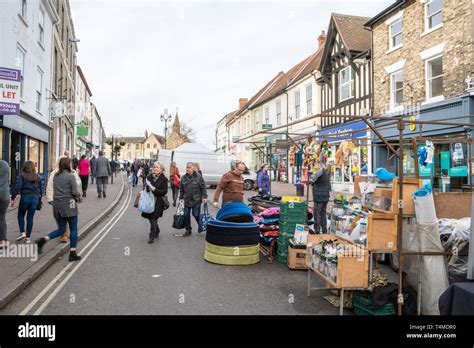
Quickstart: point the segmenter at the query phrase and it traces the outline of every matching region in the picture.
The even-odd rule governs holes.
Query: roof
[[[385,17],[393,12],[405,4],[410,2],[410,0],[396,0],[393,4],[386,8],[382,11],[373,17],[367,22],[363,25],[366,27],[370,27],[371,28],[377,23]]]
[[[329,25],[329,29],[318,69],[323,73],[327,72],[329,69],[329,61],[336,36],[335,32],[339,33],[342,41],[350,56],[354,53],[356,54],[370,51],[371,47],[371,32],[365,29],[364,25],[370,19],[367,17],[363,17],[333,13],[332,13]]]
[[[163,136],[158,135],[154,133],[151,133],[150,136],[154,136],[160,144],[164,144],[165,142],[165,140]]]
[[[80,66],[78,64],[77,66],[77,70],[80,76],[82,81],[84,84],[86,88],[89,93],[89,96],[92,96],[92,93],[90,89],[86,79]]]
[[[219,125],[223,123],[227,123],[230,119],[231,121],[235,115],[240,110],[235,110],[227,114],[218,121],[217,124]]]
[[[281,71],[276,75],[262,88],[253,96],[249,99],[247,103],[235,114],[226,122],[229,122],[235,117],[239,115],[249,108],[257,106],[261,104],[261,98],[263,98],[266,94],[266,92],[270,91],[273,87],[284,74],[285,73]]]
[[[371,45],[371,33],[364,28],[365,24],[371,18],[348,15],[333,13],[332,18],[336,25],[338,31],[347,49],[351,51],[361,52],[370,49]]]
[[[324,45],[323,45],[315,52],[310,56],[308,62],[305,67],[303,67],[299,73],[291,80],[289,86],[297,83],[307,76],[311,74],[313,71],[318,70],[324,49]]]

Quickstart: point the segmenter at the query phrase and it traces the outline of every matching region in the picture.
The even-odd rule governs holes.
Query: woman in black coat
[[[163,216],[164,206],[163,196],[167,196],[168,186],[168,180],[164,173],[164,167],[160,162],[155,162],[152,168],[152,173],[146,177],[146,188],[147,192],[152,192],[155,197],[155,207],[154,212],[149,214],[145,213],[142,213],[142,216],[150,221],[150,230],[149,239],[148,243],[153,243],[154,239],[159,237],[160,230],[158,224],[158,219]]]

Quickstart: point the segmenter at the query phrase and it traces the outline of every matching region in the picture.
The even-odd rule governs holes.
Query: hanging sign
[[[77,131],[77,135],[80,136],[88,136],[88,133],[89,127],[85,126],[77,126],[76,131]]]
[[[18,115],[20,112],[20,100],[21,78],[21,71],[19,70],[0,67],[0,114],[7,115]]]

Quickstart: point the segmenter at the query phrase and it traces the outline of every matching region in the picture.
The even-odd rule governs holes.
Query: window
[[[127,155],[127,157],[130,161],[131,157],[131,152],[128,152]]]
[[[276,119],[277,125],[281,125],[281,102],[279,99],[276,103]]]
[[[26,20],[27,16],[27,0],[19,0],[20,2],[20,7],[19,12],[22,17]]]
[[[18,46],[17,45],[16,60],[16,65],[19,70],[21,70],[21,78],[20,95],[23,99],[24,93],[24,80],[25,60],[25,52]]]
[[[295,94],[295,118],[298,119],[299,119],[300,115],[300,91],[296,91]]]
[[[440,56],[426,61],[426,75],[427,95],[427,99],[431,99],[437,97],[442,97],[443,91],[443,61],[442,56]]]
[[[139,144],[136,144],[136,150],[139,150]]]
[[[270,107],[266,106],[264,111],[265,117],[265,122],[263,123],[268,124],[270,123],[270,119],[269,108]]]
[[[158,147],[156,143],[155,143],[153,147],[154,149],[158,149],[156,148]]]
[[[389,29],[390,35],[390,49],[395,48],[401,46],[403,42],[402,23],[402,19],[400,18],[390,25]]]
[[[40,142],[36,140],[30,138],[28,144],[29,145],[28,152],[29,150],[28,156],[28,160],[32,161],[35,166],[35,168],[38,172],[39,167],[40,157]]]
[[[306,87],[306,107],[307,115],[312,115],[312,86],[311,84],[307,86]]]
[[[148,142],[147,147],[147,149],[150,149],[151,146]]]
[[[348,99],[353,97],[353,82],[352,71],[351,67],[346,67],[339,72],[339,102],[341,102]]]
[[[391,87],[390,101],[390,105],[392,109],[399,107],[403,105],[403,70],[399,70],[399,71],[393,73],[390,78],[391,78],[390,89]]]
[[[426,30],[429,30],[437,27],[441,25],[442,23],[442,0],[430,0],[425,6],[425,26]]]
[[[39,42],[42,44],[44,44],[44,29],[45,15],[44,10],[40,5],[39,16]]]
[[[36,109],[37,111],[41,111],[42,93],[42,84],[43,76],[43,72],[38,66],[37,71],[36,90]]]

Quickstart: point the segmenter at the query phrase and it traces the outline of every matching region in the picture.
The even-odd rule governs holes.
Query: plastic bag
[[[200,233],[207,230],[207,224],[211,217],[208,210],[208,205],[204,203],[203,208],[201,214],[200,213],[198,232]]]
[[[153,193],[142,190],[140,196],[138,206],[138,210],[143,213],[150,214],[154,212],[155,208],[155,199]]]
[[[180,203],[177,208],[177,210],[173,217],[173,223],[172,227],[176,229],[183,229],[185,228],[184,211],[184,205],[181,203]]]

